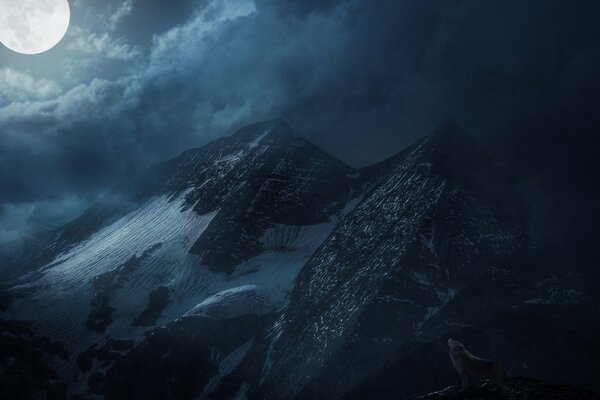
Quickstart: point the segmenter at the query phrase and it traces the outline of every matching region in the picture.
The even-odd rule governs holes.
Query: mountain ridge
[[[219,138],[199,147],[187,150],[175,157],[150,167],[136,176],[127,178],[116,186],[114,190],[92,205],[79,216],[56,229],[48,231],[42,231],[27,237],[0,246],[0,261],[11,267],[0,270],[0,276],[11,279],[19,276],[6,273],[11,268],[32,272],[75,243],[70,237],[87,233],[75,232],[71,234],[69,227],[87,225],[90,232],[100,227],[112,218],[119,215],[118,210],[128,203],[137,204],[161,191],[169,191],[174,195],[182,191],[187,181],[181,178],[174,178],[177,168],[190,163],[190,159],[207,153],[222,152],[219,148],[224,146],[226,148],[255,140],[264,129],[270,129],[266,136],[283,139],[283,145],[293,145],[293,140],[297,139],[314,151],[326,155],[342,168],[347,169],[347,174],[359,174],[359,181],[369,181],[369,176],[378,173],[402,159],[404,155],[412,146],[385,160],[364,168],[353,168],[323,150],[298,134],[281,117],[273,120],[255,123],[239,129],[230,135]],[[436,130],[419,141],[432,139],[438,141],[461,135],[472,141],[454,120],[447,118]],[[29,268],[17,267],[18,262],[11,257],[15,250],[22,247],[28,249],[20,253],[48,253],[43,258],[27,261],[23,264],[31,264]],[[187,201],[191,203],[195,199],[191,196]],[[59,237],[63,238],[59,243],[55,240]]]
[[[39,266],[7,286],[2,294],[3,318],[31,320],[37,335],[60,341],[73,356],[61,368],[60,380],[77,380],[69,394],[104,396],[108,399],[135,396],[141,389],[150,398],[173,398],[169,393],[185,393],[184,398],[313,399],[327,399],[373,392],[373,384],[391,374],[407,373],[406,368],[421,353],[427,362],[441,355],[438,339],[451,332],[509,347],[495,332],[518,333],[518,323],[528,314],[544,328],[556,322],[549,314],[557,302],[567,302],[576,310],[585,296],[577,277],[549,280],[542,264],[530,267],[522,262],[529,242],[525,217],[485,182],[495,173],[493,162],[453,120],[446,121],[435,131],[388,160],[363,169],[353,169],[301,137],[280,119],[249,126],[160,164],[120,185],[126,196],[106,197],[114,202],[101,203],[24,254]],[[413,386],[390,385],[396,393],[412,395],[415,388],[434,389],[415,376]],[[182,364],[204,369],[201,381],[193,381],[179,369]],[[158,378],[153,387],[142,373],[150,358]],[[557,335],[547,335],[545,343],[554,343],[567,328],[556,326]],[[220,329],[237,331],[216,339]],[[581,341],[588,342],[588,332],[581,332]],[[541,365],[535,364],[537,373],[547,373]],[[493,288],[495,296],[489,296],[484,288]],[[527,337],[515,343],[527,347]],[[197,352],[185,352],[186,346],[193,346]],[[257,316],[254,308],[266,310]]]

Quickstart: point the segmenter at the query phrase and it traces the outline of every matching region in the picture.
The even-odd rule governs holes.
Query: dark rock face
[[[150,399],[194,399],[199,397],[208,386],[212,378],[218,380],[221,373],[220,366],[226,357],[239,349],[241,354],[265,325],[265,321],[255,316],[245,316],[227,320],[216,320],[204,317],[186,317],[167,326],[152,331],[142,343],[114,364],[107,372],[103,388],[97,391],[104,394],[109,399],[141,398]]]
[[[101,333],[105,331],[107,326],[113,322],[111,316],[115,309],[109,305],[112,296],[117,290],[123,286],[128,279],[128,275],[137,269],[140,265],[141,261],[151,255],[157,249],[162,245],[158,243],[149,248],[140,256],[133,256],[124,263],[115,269],[105,273],[97,275],[92,281],[92,289],[93,293],[91,309],[86,322],[86,327],[91,330]]]
[[[85,351],[79,354],[76,361],[80,372],[85,373],[91,370],[95,362],[98,362],[102,368],[106,368],[114,361],[120,358],[123,353],[128,351],[134,347],[134,340],[117,340],[109,339],[102,345],[95,343],[92,345]]]
[[[164,286],[159,286],[159,287],[151,291],[149,295],[148,304],[147,308],[131,322],[133,326],[153,326],[169,302],[169,288]]]
[[[509,388],[509,393],[503,393],[498,387],[486,381],[483,386],[479,388],[470,388],[462,392],[458,386],[448,387],[442,390],[415,398],[415,400],[504,400],[512,399],[513,400],[593,400],[600,399],[600,395],[589,391],[579,389],[566,385],[555,384],[524,377],[516,377],[506,381]]]
[[[105,376],[97,377],[96,381],[100,383],[94,392],[105,394],[107,399],[141,398],[150,399],[196,399],[200,396],[208,397],[219,386],[221,380],[234,371],[244,359],[254,340],[273,320],[274,305],[263,302],[261,308],[252,307],[260,297],[257,288],[242,287],[217,294],[196,307],[187,315],[164,327],[152,330],[142,342],[108,369]]]
[[[66,386],[59,382],[57,373],[53,363],[57,360],[64,361],[70,356],[60,342],[52,341],[47,338],[36,336],[27,323],[20,321],[9,321],[0,319],[0,398],[5,399],[24,400],[33,398],[35,393],[46,398],[65,398]]]

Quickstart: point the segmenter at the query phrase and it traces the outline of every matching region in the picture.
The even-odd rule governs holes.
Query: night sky
[[[599,183],[598,176],[600,65],[600,1],[548,1],[254,0],[71,0],[71,25],[66,37],[56,48],[37,56],[24,56],[0,47],[0,242],[63,224],[128,175],[253,122],[282,117],[306,138],[353,166],[366,166],[390,156],[427,134],[449,116],[462,125],[506,170],[510,186],[527,200],[538,236],[549,236],[558,229],[579,241],[595,242]]]

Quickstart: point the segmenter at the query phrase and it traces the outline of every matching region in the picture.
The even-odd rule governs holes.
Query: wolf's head
[[[464,346],[462,343],[451,338],[449,338],[447,342],[447,343],[449,347],[450,351],[459,350],[457,351],[464,350]]]

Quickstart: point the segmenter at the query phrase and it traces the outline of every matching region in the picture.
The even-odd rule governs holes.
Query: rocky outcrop
[[[568,385],[550,383],[524,377],[515,377],[506,381],[510,391],[504,393],[496,386],[489,382],[485,382],[481,387],[473,387],[461,392],[460,386],[451,386],[436,392],[414,398],[414,400],[596,400],[600,399],[600,394],[585,390],[575,388]]]
[[[220,380],[226,377],[242,362],[255,339],[273,319],[274,305],[260,294],[260,288],[253,286],[245,286],[218,293],[197,306],[181,318],[165,326],[151,331],[141,343],[115,362],[105,375],[97,375],[94,382],[90,382],[90,386],[96,393],[105,395],[107,399],[141,398],[148,399],[191,399],[206,398],[213,390],[219,386]]]
[[[60,382],[57,370],[57,365],[63,364],[70,355],[60,342],[37,336],[33,331],[28,323],[20,321],[0,320],[0,399],[25,400],[38,396],[38,398],[57,399],[65,398],[67,387],[64,382]]]

